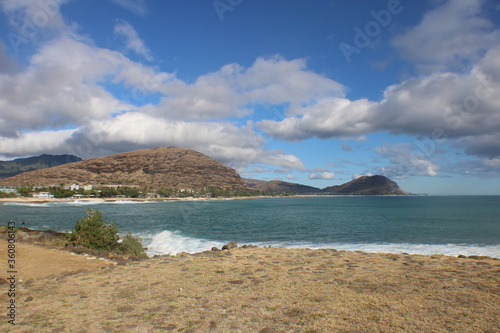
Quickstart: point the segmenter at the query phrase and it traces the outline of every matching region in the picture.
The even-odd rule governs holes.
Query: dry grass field
[[[433,256],[382,254],[321,250],[266,248],[239,248],[226,251],[164,256],[118,266],[110,261],[24,243],[17,243],[18,276],[16,295],[17,309],[15,327],[8,323],[4,313],[1,317],[0,329],[4,332],[226,332],[329,332],[500,332],[500,260],[488,258],[456,258],[439,255]],[[5,310],[9,300],[6,292],[1,292],[0,303]],[[6,263],[5,251],[2,250],[0,261]],[[0,248],[7,249],[7,243],[1,239]]]

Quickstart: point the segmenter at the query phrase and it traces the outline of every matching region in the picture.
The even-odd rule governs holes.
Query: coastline
[[[168,255],[122,265],[115,265],[104,262],[90,268],[97,261],[63,251],[47,249],[36,245],[19,243],[19,275],[31,276],[28,280],[19,281],[17,296],[19,312],[16,322],[19,328],[44,332],[62,331],[111,331],[186,332],[339,332],[360,331],[401,332],[500,331],[500,276],[500,260],[489,258],[457,258],[440,255],[431,256],[353,252],[344,251],[273,248],[238,248],[227,251],[210,251],[194,254]],[[52,263],[51,272],[34,274],[41,269],[40,260]],[[0,324],[1,329],[10,329],[3,313]],[[7,294],[1,294],[0,303],[5,304]]]
[[[301,195],[275,196],[271,195],[257,196],[227,197],[205,198],[188,197],[182,198],[105,198],[39,198],[27,197],[5,198],[0,198],[0,205],[7,203],[32,203],[36,204],[66,202],[115,202],[119,201],[142,202],[182,201],[206,201],[229,200],[239,200],[264,199],[277,198],[275,199],[288,198],[329,197],[385,197],[428,196],[426,195],[416,195],[412,194],[408,195],[336,195],[310,194],[312,195],[303,194]]]

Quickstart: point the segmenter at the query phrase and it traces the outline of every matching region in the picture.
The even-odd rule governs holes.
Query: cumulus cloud
[[[394,38],[393,43],[403,57],[418,64],[420,69],[435,70],[444,70],[448,68],[457,68],[476,60],[493,45],[497,44],[500,37],[500,30],[496,29],[491,21],[481,16],[483,0],[449,0],[443,4],[425,15],[420,23]]]
[[[400,143],[393,145],[387,144],[380,147],[375,150],[376,153],[385,158],[391,163],[387,166],[381,167],[376,170],[376,174],[380,174],[392,178],[400,179],[410,176],[437,176],[439,173],[439,166],[430,160],[427,154],[407,143]]]
[[[153,57],[150,50],[149,50],[132,25],[125,21],[121,21],[115,25],[114,29],[115,33],[124,37],[125,41],[126,47],[142,57],[148,61],[152,61]]]
[[[286,104],[290,105],[288,113],[297,112],[301,106],[310,103],[321,96],[330,95],[344,95],[344,87],[337,82],[307,70],[305,61],[300,59],[296,60],[287,60],[278,56],[267,58],[259,58],[248,68],[235,64],[224,65],[220,70],[199,76],[193,84],[178,80],[169,84],[162,85],[159,89],[163,95],[159,104],[149,109],[162,116],[198,119],[211,119],[223,117],[239,117],[247,115],[253,111],[248,107],[256,104],[271,105],[277,105]]]
[[[74,128],[69,130],[47,131],[43,131],[23,133],[23,134],[16,138],[0,137],[0,156],[4,159],[9,159],[13,158],[38,155],[42,153],[51,154],[65,154],[63,153],[74,154],[65,143],[75,132]]]
[[[317,173],[313,173],[309,174],[308,179],[315,180],[321,179],[322,180],[330,180],[335,179],[335,174],[334,174],[330,172],[321,172]]]
[[[354,136],[365,134],[373,131],[372,110],[374,103],[364,99],[362,100],[353,101],[343,98],[324,98],[319,100],[314,104],[300,109],[301,115],[286,118],[280,121],[274,120],[262,120],[257,125],[271,137],[290,141],[297,141],[312,137],[316,137],[324,139],[333,137]]]
[[[9,136],[16,136],[22,131],[49,128],[57,129],[65,126],[81,124],[90,119],[102,119],[118,111],[129,108],[98,84],[105,75],[118,71],[119,66],[127,61],[120,54],[112,51],[95,48],[67,38],[63,38],[45,46],[35,55],[30,59],[30,65],[24,71],[9,75],[0,75],[0,135]]]

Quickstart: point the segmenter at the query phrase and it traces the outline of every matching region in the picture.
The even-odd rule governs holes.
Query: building
[[[48,199],[54,198],[54,195],[50,192],[38,192],[33,194],[33,197],[37,198],[41,198]]]

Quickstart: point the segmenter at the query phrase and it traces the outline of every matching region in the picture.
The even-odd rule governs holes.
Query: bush
[[[144,251],[140,238],[133,236],[130,232],[125,235],[120,245],[120,249],[122,253],[126,254],[133,255],[140,258],[147,258],[147,256]]]
[[[130,233],[126,234],[121,243],[119,242],[118,229],[113,222],[109,223],[104,220],[102,213],[98,210],[87,209],[86,216],[78,221],[75,227],[68,236],[68,241],[75,246],[81,245],[90,249],[119,253],[124,254],[133,255],[140,258],[147,258],[142,245],[140,238],[135,237]]]
[[[110,223],[106,222],[103,217],[101,212],[97,210],[87,209],[86,213],[86,217],[79,220],[69,236],[68,241],[76,246],[80,245],[91,249],[108,251],[110,252],[115,250],[118,244],[118,234],[117,236],[118,229],[114,224],[114,222]]]

